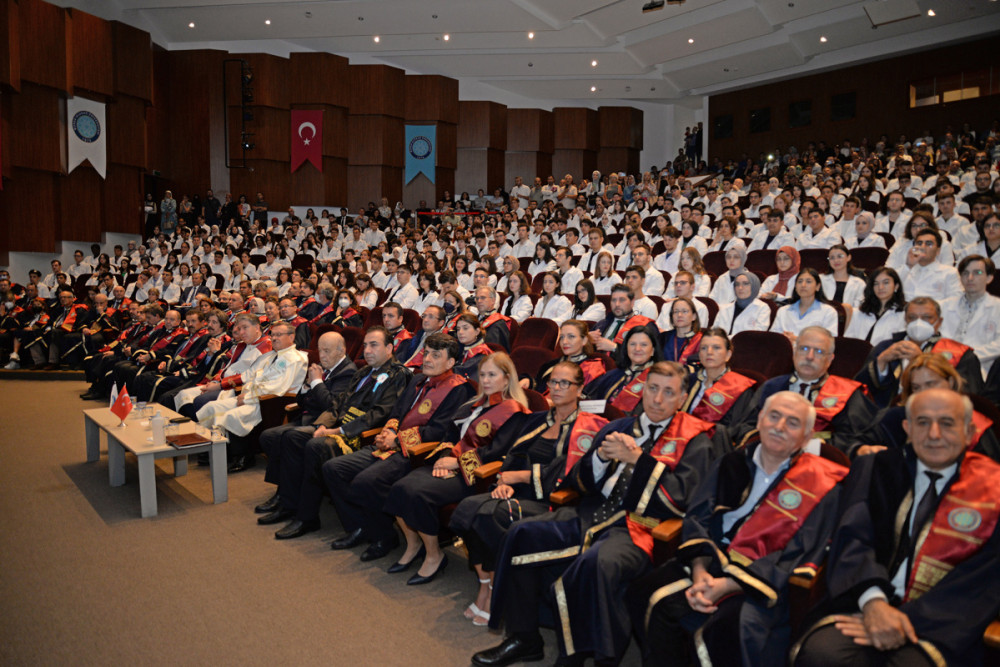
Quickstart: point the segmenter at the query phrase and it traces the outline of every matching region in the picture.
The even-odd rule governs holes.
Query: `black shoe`
[[[80,395],[80,398],[84,400],[100,400],[104,398],[101,394],[90,390]]]
[[[484,667],[496,667],[508,665],[518,662],[540,661],[544,658],[544,641],[539,637],[534,641],[527,641],[513,635],[507,637],[498,645],[492,648],[481,651],[472,656],[472,664]]]
[[[271,525],[291,519],[295,515],[294,511],[280,507],[264,515],[258,517],[257,522],[260,525]]]
[[[393,574],[406,571],[417,561],[423,557],[426,553],[425,547],[422,546],[418,552],[411,560],[404,564],[398,561],[388,568],[387,573]]]
[[[447,555],[444,555],[442,560],[435,571],[429,575],[425,576],[416,573],[407,581],[407,585],[420,585],[429,583],[435,579],[437,575],[444,571],[448,563]]]
[[[399,536],[393,531],[391,537],[373,542],[360,556],[361,562],[366,562],[382,558],[399,546]]]
[[[343,550],[355,547],[363,541],[362,534],[362,529],[359,528],[343,536],[332,541],[330,547],[333,550]]]
[[[251,469],[255,466],[255,455],[247,455],[245,456],[240,456],[234,459],[229,465],[227,472],[230,473],[236,473]]]
[[[196,455],[196,462],[199,467],[206,467],[210,466],[210,456],[208,452],[203,452]]]
[[[258,514],[266,514],[272,512],[280,507],[280,503],[278,494],[276,491],[268,500],[263,503],[259,504],[254,508],[254,512]]]
[[[275,533],[275,538],[280,540],[296,538],[309,533],[319,530],[320,526],[319,518],[307,521],[301,521],[296,519],[292,521]]]

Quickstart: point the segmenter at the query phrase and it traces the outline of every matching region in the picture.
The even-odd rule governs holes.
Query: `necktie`
[[[358,384],[356,388],[356,391],[360,392],[363,387],[364,387],[368,381],[373,375],[376,369],[371,369],[368,373]]]
[[[613,328],[608,332],[607,337],[608,340],[614,341],[618,332],[624,324],[625,320],[623,319],[616,319]]]
[[[610,518],[620,507],[625,496],[634,471],[634,464],[618,464],[624,466],[611,492],[608,497],[595,514],[595,523],[600,523]],[[661,427],[651,423],[650,433],[646,440],[642,443],[641,447],[644,453],[648,453],[655,443]]]
[[[936,483],[942,476],[939,472],[925,471],[925,473],[930,480],[930,485],[924,493],[916,509],[911,526],[911,543],[915,545],[921,529],[932,517],[938,503],[939,497],[937,490]]]

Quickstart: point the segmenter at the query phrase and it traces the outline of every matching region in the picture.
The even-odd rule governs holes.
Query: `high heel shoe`
[[[413,564],[413,563],[422,558],[426,553],[425,547],[421,546],[420,550],[417,553],[411,560],[405,563],[398,561],[392,565],[387,569],[387,573],[392,574],[407,571]]]
[[[407,585],[420,585],[428,583],[434,580],[436,576],[442,572],[446,567],[448,563],[447,555],[444,555],[440,563],[435,571],[429,575],[423,576],[418,573],[414,574],[407,582]]]

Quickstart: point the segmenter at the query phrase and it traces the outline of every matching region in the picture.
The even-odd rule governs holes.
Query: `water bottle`
[[[150,420],[153,444],[159,446],[166,444],[165,428],[166,420],[158,410]]]

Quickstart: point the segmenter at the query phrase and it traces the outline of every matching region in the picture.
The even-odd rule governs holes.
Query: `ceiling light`
[[[933,9],[929,9],[927,12],[927,16],[932,17],[936,16],[936,14],[934,10]]]
[[[692,38],[690,38],[687,40],[689,44],[693,44],[694,43],[694,39]]]
[[[591,92],[595,92],[597,91],[597,87],[595,86],[591,86],[590,90]]]
[[[271,25],[271,21],[270,19],[266,19],[265,21],[265,25]]]
[[[826,36],[822,36],[820,37],[820,41],[821,43],[825,43],[828,41]]]
[[[597,67],[598,65],[598,61],[596,60],[592,60],[591,62],[591,66],[593,67]]]
[[[528,39],[534,39],[535,35],[535,33],[533,32],[528,32]]]
[[[195,29],[195,23],[193,22],[189,22],[188,27],[193,29],[194,27]]]
[[[373,41],[376,43],[379,43],[380,41],[380,36],[377,35],[373,37]]]
[[[443,40],[445,41],[449,41],[450,39],[450,35],[448,34],[444,34],[443,36]]]

